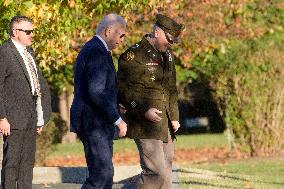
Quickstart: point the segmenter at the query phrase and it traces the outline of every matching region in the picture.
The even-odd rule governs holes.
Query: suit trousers
[[[35,162],[36,140],[36,131],[33,125],[30,129],[24,130],[11,130],[10,136],[4,136],[3,153],[3,157],[1,175],[1,183],[3,189],[32,189],[33,168]]]
[[[135,139],[135,142],[139,151],[140,158],[140,162],[142,170],[141,176],[137,183],[137,189],[171,189],[172,185],[172,163],[174,151],[173,144],[170,134],[168,138],[169,138],[167,143],[160,140],[152,139]]]
[[[88,166],[89,176],[84,183],[80,189],[111,189],[113,182],[114,170],[112,162],[113,148],[113,139],[107,136],[97,136],[86,135],[82,136],[79,136],[84,146],[85,155],[87,166]]]

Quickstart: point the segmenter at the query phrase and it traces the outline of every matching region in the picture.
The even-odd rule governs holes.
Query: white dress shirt
[[[16,41],[12,39],[11,39],[16,48],[20,54],[23,60],[26,67],[27,73],[28,71],[29,78],[31,83],[30,83],[32,90],[31,92],[33,96],[35,93],[35,88],[32,76],[31,71],[28,64],[28,60],[26,56],[24,55],[25,47],[24,47]],[[41,102],[41,98],[39,97],[37,97],[36,102],[37,120],[37,126],[43,126],[44,124],[43,112]],[[34,60],[32,56],[29,54],[31,60],[34,67],[35,68],[37,77],[38,77],[37,70],[37,68]]]

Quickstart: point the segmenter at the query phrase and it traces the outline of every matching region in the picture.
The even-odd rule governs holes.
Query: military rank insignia
[[[130,51],[128,53],[127,51],[126,58],[127,61],[133,60],[135,56],[134,52]]]
[[[147,68],[150,73],[151,77],[150,75],[150,79],[152,82],[156,80],[155,75],[155,71],[157,70],[157,66],[160,64],[154,62],[150,62],[146,64]]]

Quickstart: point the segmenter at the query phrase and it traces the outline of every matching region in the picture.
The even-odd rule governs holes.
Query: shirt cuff
[[[122,122],[122,118],[121,117],[113,124],[116,126]]]
[[[41,101],[41,97],[37,97],[36,105],[37,119],[37,127],[40,127],[44,125],[43,111]]]

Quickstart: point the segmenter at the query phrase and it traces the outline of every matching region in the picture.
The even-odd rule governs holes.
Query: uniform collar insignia
[[[133,51],[128,51],[126,55],[126,60],[129,61],[133,60],[135,57],[135,55]]]

